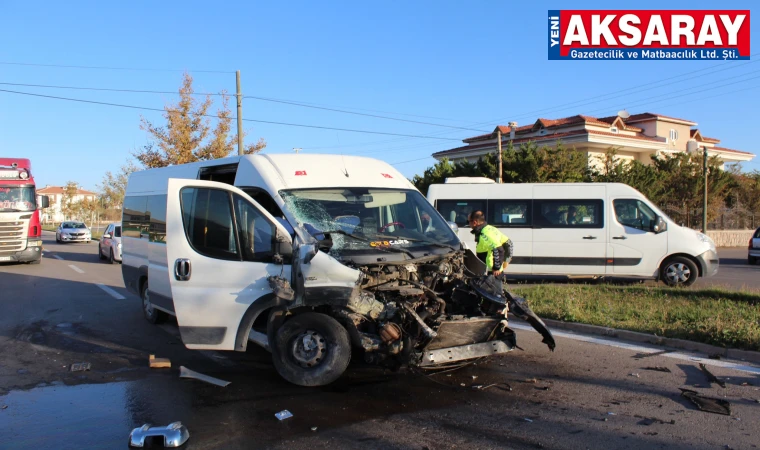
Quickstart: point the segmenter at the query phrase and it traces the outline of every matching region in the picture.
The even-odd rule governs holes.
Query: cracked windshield
[[[33,211],[36,207],[35,195],[34,188],[30,187],[0,187],[0,211]]]
[[[297,221],[313,236],[320,241],[325,241],[325,234],[329,233],[332,240],[331,254],[337,254],[341,251],[355,251],[379,249],[386,247],[399,247],[411,250],[431,245],[458,247],[458,239],[449,226],[418,192],[407,190],[372,189],[366,188],[341,188],[339,189],[323,189],[293,190],[280,192],[288,207],[294,212]]]

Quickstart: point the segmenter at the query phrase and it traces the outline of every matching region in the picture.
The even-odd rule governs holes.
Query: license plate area
[[[7,261],[12,261],[12,257],[10,256],[0,256],[0,262]]]

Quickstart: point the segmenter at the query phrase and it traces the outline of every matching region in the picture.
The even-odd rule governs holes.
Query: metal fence
[[[733,207],[720,207],[716,212],[708,209],[708,214],[711,220],[708,219],[707,230],[753,230],[760,226],[760,213],[751,211],[741,206]],[[665,205],[660,208],[671,218],[680,225],[695,229],[702,229],[702,208],[685,208],[673,205]]]

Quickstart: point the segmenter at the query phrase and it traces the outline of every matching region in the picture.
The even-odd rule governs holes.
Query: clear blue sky
[[[385,111],[398,117],[489,131],[511,119],[525,125],[540,117],[555,118],[577,114],[610,115],[625,107],[631,113],[648,111],[693,120],[706,136],[721,138],[723,146],[760,154],[757,138],[760,92],[759,65],[750,64],[654,89],[646,87],[621,97],[563,109],[561,105],[701,69],[743,62],[657,61],[548,61],[547,56],[547,10],[557,8],[557,3],[488,1],[342,2],[140,2],[47,2],[36,6],[26,2],[1,2],[0,61],[68,65],[177,69],[181,71],[96,70],[0,65],[0,82],[177,91],[185,68],[194,74],[196,91],[235,91],[234,74],[199,73],[192,70],[241,70],[244,94],[357,110]],[[116,171],[133,150],[147,143],[147,135],[139,129],[139,115],[161,122],[160,113],[22,96],[0,92],[0,155],[32,157],[38,184],[60,185],[71,179],[93,190],[106,170]],[[434,152],[458,146],[461,142],[391,137],[247,122],[248,143],[263,136],[268,142],[267,152],[290,152],[295,146],[310,152],[370,155],[394,163],[424,158]],[[246,99],[243,112],[245,118],[461,139],[480,133],[384,120]],[[4,89],[159,108],[176,100],[177,96],[0,86]],[[714,2],[684,1],[639,1],[636,9],[708,9],[720,6]],[[429,158],[396,165],[407,177],[421,172],[435,161]],[[587,9],[615,7],[608,2],[566,2],[565,8]],[[752,52],[760,52],[757,40],[759,18],[752,18]],[[731,9],[750,9],[755,2],[731,2]],[[760,169],[760,157],[743,167],[747,170]]]

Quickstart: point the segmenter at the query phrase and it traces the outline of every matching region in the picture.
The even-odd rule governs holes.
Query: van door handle
[[[590,236],[584,236],[583,239],[594,240],[592,239],[597,239],[597,237],[595,236],[588,235]]]
[[[175,261],[174,270],[175,279],[179,281],[186,281],[190,279],[191,273],[191,264],[189,259],[180,258]]]
[[[613,237],[613,239],[620,240],[625,240],[628,238],[625,236],[615,236],[617,237]]]

